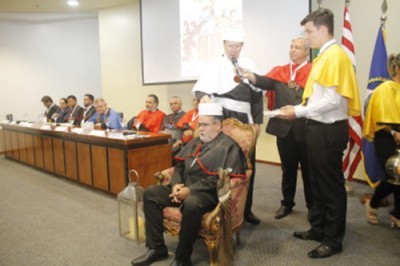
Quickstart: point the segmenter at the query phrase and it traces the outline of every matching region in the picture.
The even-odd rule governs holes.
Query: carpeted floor
[[[74,182],[47,174],[0,157],[0,265],[130,265],[130,260],[145,251],[144,244],[137,245],[120,237],[118,233],[116,197],[80,185]],[[360,195],[373,191],[365,185],[354,183],[355,195],[348,198],[347,232],[342,253],[323,260],[312,260],[307,257],[307,252],[317,246],[316,242],[299,240],[292,237],[294,230],[306,230],[309,226],[306,220],[307,213],[305,206],[301,181],[298,184],[295,207],[293,213],[281,220],[274,219],[274,213],[279,206],[281,197],[280,188],[280,167],[257,163],[257,171],[253,212],[263,221],[259,226],[245,225],[242,231],[242,245],[235,246],[234,265],[400,265],[400,230],[390,228],[388,212],[393,206],[379,209],[380,224],[376,226],[366,224],[364,216],[364,208],[359,202]],[[206,246],[200,241],[196,241],[192,258],[195,265],[208,265],[208,256]],[[171,253],[170,259],[153,265],[169,265],[173,259],[173,253],[178,239],[166,236],[166,243]]]

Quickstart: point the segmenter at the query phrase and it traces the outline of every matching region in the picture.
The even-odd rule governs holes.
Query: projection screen
[[[200,75],[210,59],[223,53],[221,34],[226,28],[242,28],[245,33],[245,43],[243,47],[242,54],[254,60],[259,74],[265,74],[274,66],[289,63],[288,55],[291,39],[303,33],[299,22],[309,13],[310,5],[309,0],[192,0],[141,0],[141,20],[142,72],[144,85],[172,83],[191,82],[195,81]]]

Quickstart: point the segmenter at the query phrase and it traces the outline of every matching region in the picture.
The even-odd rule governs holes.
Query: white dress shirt
[[[304,117],[318,121],[322,123],[333,123],[337,121],[344,120],[348,118],[348,100],[344,97],[336,92],[336,86],[330,87],[325,87],[315,82],[313,84],[313,91],[312,95],[308,98],[306,106],[300,105],[295,106],[294,109],[296,117]],[[320,50],[320,54],[324,52],[331,45],[336,43],[336,40],[332,39],[323,45]]]

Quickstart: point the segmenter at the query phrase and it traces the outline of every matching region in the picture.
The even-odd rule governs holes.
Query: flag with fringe
[[[386,80],[389,79],[389,76],[387,68],[387,59],[388,59],[385,40],[385,32],[382,24],[380,28],[379,28],[374,50],[371,64],[370,71],[367,88],[366,97],[364,108],[368,108],[369,97],[373,90]],[[384,175],[384,170],[380,165],[377,157],[375,152],[374,141],[369,141],[365,138],[363,138],[362,149],[362,155],[364,159],[364,176],[367,181],[372,188],[376,187],[381,179]]]

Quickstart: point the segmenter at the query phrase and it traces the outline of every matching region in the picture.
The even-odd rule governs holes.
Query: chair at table
[[[214,210],[205,214],[202,220],[202,224],[199,235],[204,241],[207,246],[210,258],[210,265],[232,265],[233,258],[232,241],[232,233],[236,233],[236,243],[240,245],[240,230],[244,220],[244,210],[252,167],[250,160],[254,148],[256,137],[256,132],[254,126],[243,124],[235,118],[230,118],[223,121],[223,132],[237,142],[245,154],[248,168],[245,179],[239,178],[229,178],[230,169],[220,170],[219,179],[217,186],[219,203]],[[182,217],[178,207],[168,207],[163,210],[164,221],[163,225],[166,232],[174,236],[179,235],[181,218]],[[155,176],[161,185],[167,185],[170,181],[173,174],[174,168],[170,168],[155,174]]]

